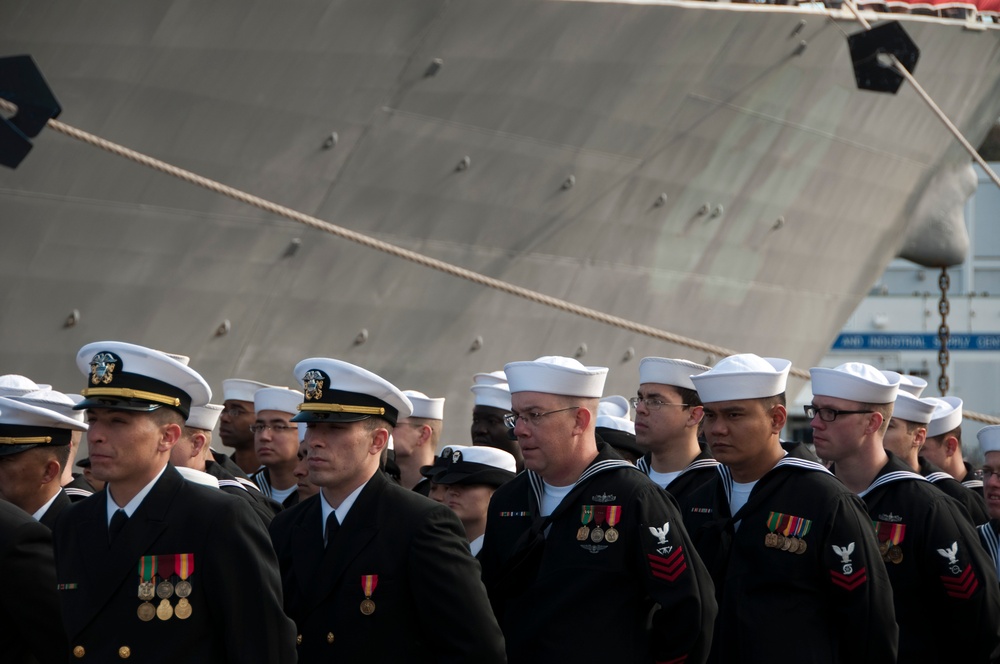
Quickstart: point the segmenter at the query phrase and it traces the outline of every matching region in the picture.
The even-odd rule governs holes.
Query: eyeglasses
[[[673,403],[655,399],[650,399],[638,397],[634,397],[628,400],[632,407],[636,409],[641,405],[645,405],[646,409],[652,411],[658,410],[663,406],[668,406],[687,407],[691,404],[681,403]]]
[[[276,434],[280,434],[294,430],[297,431],[297,426],[293,425],[279,424],[271,425],[260,423],[255,423],[249,427],[250,431],[255,434],[261,433],[265,430],[269,429]]]
[[[826,407],[817,407],[814,405],[808,405],[804,407],[805,416],[811,420],[818,415],[820,419],[825,422],[834,422],[839,415],[859,414],[866,414],[876,412],[871,410],[838,410]]]
[[[221,415],[226,415],[229,417],[236,418],[247,414],[251,412],[242,407],[234,405],[225,408],[221,411]]]
[[[995,469],[987,466],[983,466],[981,470],[982,480],[985,484],[991,477],[996,476],[1000,479],[1000,469]]]
[[[580,408],[578,405],[565,408],[544,412],[532,412],[521,414],[515,413],[511,413],[504,416],[504,422],[507,427],[511,429],[515,427],[519,419],[533,426],[537,426],[542,418],[553,413],[557,413]]]

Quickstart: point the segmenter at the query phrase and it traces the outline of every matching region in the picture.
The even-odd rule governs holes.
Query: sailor
[[[399,418],[411,416],[412,404],[400,390],[382,378],[360,367],[336,359],[312,358],[300,362],[293,372],[304,388],[305,400],[295,420],[306,422],[310,480],[321,487],[320,493],[277,515],[270,529],[281,567],[286,612],[297,623],[299,661],[305,664],[331,661],[358,662],[503,661],[503,641],[458,518],[452,511],[392,482],[379,469],[382,453]]]
[[[63,632],[56,583],[51,531],[13,504],[0,500],[0,566],[4,579],[4,588],[0,595],[0,653],[5,664],[64,664],[67,660],[66,636]],[[9,437],[9,431],[4,431],[0,436]],[[0,424],[0,431],[9,425]]]
[[[212,432],[217,423],[224,406],[215,404],[207,404],[203,406],[192,406],[181,436],[177,443],[171,450],[170,461],[179,470],[183,468],[207,474],[215,479],[215,484],[221,490],[247,502],[261,519],[264,526],[268,525],[275,514],[282,509],[278,503],[263,495],[254,483],[242,475],[242,471],[233,464],[234,468],[241,476],[234,475],[230,470],[216,460],[215,452],[211,448]]]
[[[985,458],[983,470],[985,496],[991,520],[986,524],[980,525],[977,529],[982,542],[993,562],[996,571],[1000,576],[1000,425],[992,425],[981,428],[976,434]]]
[[[918,376],[906,374],[898,374],[900,379],[899,391],[907,393],[915,397],[920,398],[924,390],[928,384],[926,380]]]
[[[297,480],[293,472],[298,462],[298,428],[292,420],[303,400],[302,392],[282,387],[270,387],[257,390],[254,395],[255,421],[251,428],[255,441],[255,455],[263,466],[250,477],[263,494],[286,508],[298,503]]]
[[[622,458],[634,465],[641,456],[643,452],[636,442],[634,422],[629,417],[630,413],[629,402],[624,396],[618,395],[601,398],[598,407],[598,412],[595,424],[595,435],[598,442],[604,441]]]
[[[77,462],[77,466],[81,469],[83,478],[88,486],[90,495],[103,490],[105,483],[104,481],[96,479],[93,475],[89,457],[84,457]],[[73,500],[72,494],[70,499]]]
[[[927,440],[921,454],[939,468],[960,482],[968,489],[982,493],[983,488],[981,473],[964,460],[961,441],[962,435],[961,427],[963,416],[963,401],[959,397],[927,397],[936,405],[932,419],[927,428]]]
[[[13,398],[0,397],[0,497],[15,505],[49,528],[53,528],[60,512],[72,502],[60,485],[62,469],[66,465],[73,433],[86,431],[87,425],[74,418]]]
[[[429,483],[420,473],[420,468],[432,463],[436,454],[442,431],[445,398],[432,398],[421,392],[413,390],[404,390],[413,407],[413,414],[409,417],[400,419],[393,431],[395,460],[400,470],[400,484],[405,488],[413,489],[425,497],[429,490]]]
[[[622,662],[673,661],[702,662],[708,654],[716,608],[711,580],[691,544],[672,499],[595,437],[596,415],[608,368],[586,367],[573,358],[548,356],[533,361],[508,363],[505,368],[512,395],[512,412],[507,425],[512,426],[524,455],[525,471],[496,491],[490,504],[484,544],[480,559],[493,606],[506,638],[508,661],[607,661]],[[593,634],[591,626],[602,617],[608,621],[607,633]]]
[[[85,423],[85,413],[74,409],[75,405],[84,399],[81,395],[73,394],[65,394],[49,389],[45,389],[27,393],[22,396],[12,396],[13,399],[52,410],[60,414],[77,420],[81,423]],[[77,457],[80,443],[85,432],[81,430],[72,432],[68,453],[60,482],[66,495],[74,502],[81,500],[93,494],[95,489],[86,481],[83,473],[73,473],[72,469]]]
[[[192,405],[206,405],[212,393],[198,373],[158,351],[127,343],[108,341],[85,345],[77,354],[77,365],[86,378],[85,400],[76,406],[87,409],[89,450],[94,475],[108,482],[104,491],[65,509],[54,532],[57,581],[72,660],[110,662],[133,657],[142,662],[237,662],[282,663],[295,661],[293,626],[281,610],[281,591],[275,556],[263,525],[246,503],[223,492],[186,481],[168,461],[171,448],[177,443]],[[253,601],[244,601],[251,588]]]
[[[496,489],[514,478],[516,466],[513,456],[502,450],[484,446],[453,449],[447,461],[434,476],[434,483],[444,488],[444,503],[455,512],[464,526],[472,555],[477,557],[482,548],[487,519],[489,502]]]
[[[899,662],[989,662],[1000,653],[1000,588],[993,565],[980,545],[977,533],[956,503],[883,447],[883,438],[891,418],[899,384],[898,374],[881,372],[867,364],[852,362],[833,368],[811,368],[813,402],[805,408],[814,431],[814,442],[821,457],[834,462],[833,470],[849,489],[863,498],[879,543],[879,550],[892,584],[896,618],[899,628]]]
[[[444,504],[446,500],[447,486],[436,484],[435,479],[439,472],[451,464],[454,452],[461,451],[474,446],[452,445],[444,447],[441,451],[434,459],[432,464],[421,468],[421,475],[428,480],[429,489],[427,497],[436,502]]]
[[[927,428],[935,411],[936,400],[928,399],[920,399],[901,389],[897,394],[891,418],[884,436],[883,443],[885,449],[890,451],[911,470],[923,476],[937,488],[960,503],[962,511],[973,526],[986,523],[989,519],[984,500],[981,495],[965,487],[954,478],[919,454],[925,444]]]
[[[518,473],[523,469],[523,460],[520,449],[516,442],[516,438],[503,421],[510,414],[511,402],[510,390],[504,371],[495,371],[488,373],[478,373],[473,376],[474,384],[470,389],[474,395],[471,431],[471,443],[475,446],[483,445],[497,448],[509,452],[515,457]]]
[[[781,649],[806,662],[895,662],[896,631],[889,584],[863,504],[821,465],[786,453],[778,437],[787,419],[785,393],[790,361],[742,353],[722,359],[712,370],[691,376],[704,407],[703,431],[710,449],[720,463],[716,477],[684,498],[685,519],[716,584],[721,602],[711,660],[717,662],[774,661],[775,635],[781,634]]]
[[[690,376],[707,371],[709,367],[684,360],[655,357],[645,357],[639,363],[639,385],[636,396],[630,400],[636,412],[636,442],[647,451],[637,465],[655,483],[669,492],[678,500],[717,475],[718,463],[699,442],[698,434],[703,415],[702,403]]]
[[[254,435],[251,430],[255,423],[254,395],[257,390],[274,386],[252,380],[231,378],[223,381],[223,410],[220,418],[219,433],[223,445],[234,449],[233,459],[243,472],[249,475],[261,468],[254,449]]]
[[[0,377],[0,397],[14,397],[23,396],[29,393],[44,390],[52,390],[51,385],[46,385],[38,384],[29,378],[18,374],[5,374]]]
[[[308,446],[305,441],[305,435],[307,428],[307,424],[300,421],[297,425],[299,442],[299,446],[297,458],[298,460],[293,473],[297,480],[296,488],[299,498],[299,502],[303,501],[307,498],[311,497],[319,492],[319,487],[309,480],[308,467]]]

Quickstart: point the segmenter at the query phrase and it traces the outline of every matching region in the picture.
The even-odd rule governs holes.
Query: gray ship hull
[[[845,17],[789,8],[707,3],[639,4],[547,1],[319,0],[162,0],[149,2],[6,0],[0,6],[0,54],[32,54],[64,107],[62,121],[286,206],[460,266],[599,310],[728,348],[785,357],[806,368],[821,358],[852,311],[901,246],[920,194],[937,173],[966,157],[908,85],[895,96],[857,91],[844,33],[861,29]],[[231,375],[291,385],[294,362],[308,356],[333,356],[365,366],[404,387],[447,398],[450,442],[464,442],[473,373],[545,354],[581,354],[584,364],[611,366],[607,393],[633,393],[639,357],[660,354],[706,361],[707,355],[534,304],[300,226],[47,131],[18,170],[0,172],[0,373],[22,373],[70,392],[83,386],[72,359],[80,345],[103,338],[121,339],[188,355],[216,390]],[[1000,114],[1000,30],[968,30],[957,22],[904,17],[904,26],[922,50],[916,76],[975,144]]]

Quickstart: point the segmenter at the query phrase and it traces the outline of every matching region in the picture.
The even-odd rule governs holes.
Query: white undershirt
[[[678,471],[665,473],[661,473],[650,469],[649,474],[650,479],[662,488],[666,489],[669,484],[680,475],[684,471]]]
[[[279,503],[283,503],[293,492],[297,490],[297,484],[295,484],[286,489],[278,489],[272,486],[271,487],[271,498]],[[339,520],[339,513],[338,518]]]
[[[543,481],[543,493],[540,511],[541,516],[549,516],[572,489],[574,485],[564,486],[555,486]]]
[[[481,550],[483,545],[485,535],[481,535],[470,542],[470,547],[471,553],[473,557],[477,556]]]
[[[734,515],[747,503],[750,495],[758,480],[748,483],[741,483],[733,482],[732,496],[730,502],[730,513]],[[734,525],[738,531],[740,523],[738,520]]]

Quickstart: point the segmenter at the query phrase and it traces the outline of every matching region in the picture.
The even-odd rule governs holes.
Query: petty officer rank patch
[[[648,526],[649,534],[655,539],[655,553],[648,553],[647,558],[651,574],[656,578],[671,582],[676,581],[687,568],[686,558],[682,546],[674,546],[670,543],[669,536],[670,526],[669,522],[665,522],[662,527]]]
[[[840,557],[841,567],[840,571],[830,569],[831,582],[841,588],[848,591],[852,591],[860,587],[868,580],[866,567],[855,570],[851,559],[851,555],[854,551],[855,547],[855,542],[850,542],[846,546],[832,545],[833,552]]]
[[[969,599],[978,588],[979,583],[971,564],[967,564],[963,570],[957,558],[959,546],[956,540],[948,548],[937,549],[937,553],[947,560],[947,568],[952,576],[941,576],[943,587],[946,593],[951,597],[958,599]]]

